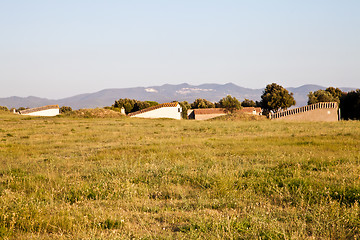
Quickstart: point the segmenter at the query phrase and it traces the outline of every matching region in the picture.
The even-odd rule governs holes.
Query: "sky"
[[[95,92],[108,88],[142,87],[186,83],[197,85],[205,83],[215,83],[222,84],[231,82],[240,86],[250,88],[264,88],[267,84],[275,82],[285,87],[296,87],[306,84],[316,84],[326,87],[330,86],[360,88],[360,0],[180,0],[31,0],[0,0],[0,97],[19,96],[34,96],[55,99],[72,96],[77,94]]]

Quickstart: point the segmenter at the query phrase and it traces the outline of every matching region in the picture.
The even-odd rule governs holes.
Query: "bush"
[[[182,109],[182,117],[183,119],[187,119],[188,118],[187,113],[188,109],[192,108],[191,107],[191,105],[186,101],[182,101],[184,102],[179,102],[180,105]]]
[[[9,111],[9,109],[5,106],[0,106],[0,111]]]
[[[199,98],[195,100],[191,105],[191,109],[208,108],[214,108],[215,106],[215,104],[205,99],[204,99]]]
[[[60,113],[63,113],[72,112],[72,108],[68,106],[62,106],[60,109]]]
[[[226,109],[227,112],[231,112],[232,113],[241,108],[241,104],[240,103],[236,98],[231,96],[231,95],[226,96],[228,97],[222,98],[219,102],[219,106],[222,108]]]

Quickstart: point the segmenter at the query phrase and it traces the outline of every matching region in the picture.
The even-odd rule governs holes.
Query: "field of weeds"
[[[121,118],[30,117],[0,114],[0,238],[9,239],[126,239],[134,238],[151,239],[352,239],[360,237],[360,122],[310,123],[295,123],[263,121],[229,121],[153,120]]]

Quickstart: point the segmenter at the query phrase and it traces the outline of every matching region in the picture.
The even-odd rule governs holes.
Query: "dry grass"
[[[181,239],[348,239],[359,238],[360,162],[360,122],[317,123],[294,123],[263,121],[197,121],[153,120],[122,118],[93,118],[59,117],[49,118],[0,115],[0,237],[7,239],[126,239],[134,238]]]
[[[245,113],[238,113],[234,112],[236,113],[232,113],[214,118],[208,120],[213,121],[251,121],[266,121],[268,120],[266,116],[260,115],[256,115]]]
[[[88,118],[114,118],[125,117],[125,115],[120,113],[121,112],[114,111],[110,109],[98,108],[94,109],[81,109],[70,112],[68,112],[63,116],[69,117]]]

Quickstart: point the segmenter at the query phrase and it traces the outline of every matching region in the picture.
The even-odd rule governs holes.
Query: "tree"
[[[182,109],[182,117],[183,119],[187,119],[188,115],[187,117],[187,110],[191,108],[191,106],[187,101],[183,101],[178,103],[180,104],[180,105]]]
[[[343,93],[339,88],[336,88],[330,87],[325,90],[318,90],[314,92],[310,92],[308,95],[308,105],[313,104],[320,102],[335,102],[340,103],[340,98],[342,97]]]
[[[144,109],[154,106],[159,105],[159,103],[154,101],[136,101],[134,107],[131,112],[134,112]]]
[[[155,101],[145,101],[149,106],[150,107],[154,106],[159,105],[159,103]]]
[[[261,106],[264,110],[265,114],[270,112],[271,111],[276,113],[277,112],[281,110],[285,110],[291,106],[296,104],[296,102],[293,97],[293,93],[289,93],[288,90],[279,85],[275,83],[271,83],[273,84],[268,84],[264,90],[262,95],[261,98]]]
[[[9,111],[9,109],[5,106],[0,106],[0,111]]]
[[[313,104],[320,102],[337,102],[340,100],[335,98],[330,93],[324,90],[318,90],[314,92],[310,92],[308,95],[308,105]]]
[[[344,93],[344,92],[341,91],[341,89],[332,87],[328,87],[325,91],[329,92],[334,98],[338,98],[340,100]]]
[[[256,107],[256,103],[252,100],[246,99],[242,102],[241,101],[241,106],[244,107]]]
[[[357,91],[351,91],[347,93],[344,93],[342,97],[341,98],[340,104],[341,114],[342,118],[346,120],[360,120],[360,89],[355,90]]]
[[[136,99],[133,109],[132,108],[131,112],[135,112],[143,109],[149,108],[149,107],[158,105],[158,103],[154,101],[137,101]]]
[[[59,109],[61,114],[62,113],[72,112],[72,108],[68,106],[63,106]]]
[[[158,105],[158,103],[154,101],[139,101],[139,100],[124,98],[126,99],[120,99],[116,101],[115,102],[112,106],[112,109],[120,112],[122,107],[124,107],[126,115],[127,114],[133,112],[135,112],[149,107]]]
[[[241,104],[240,103],[236,98],[231,96],[232,95],[227,95],[227,96],[223,98],[219,101],[219,105],[220,107],[225,109],[227,112],[231,112],[232,113],[241,108]]]
[[[137,100],[125,98],[126,99],[120,99],[116,101],[115,102],[113,106],[112,104],[112,107],[120,109],[123,107],[124,107],[126,114],[130,113],[132,111]]]
[[[197,98],[199,99],[197,99],[191,104],[191,108],[193,109],[204,108],[213,108],[215,107],[214,103],[211,102],[205,99]]]

